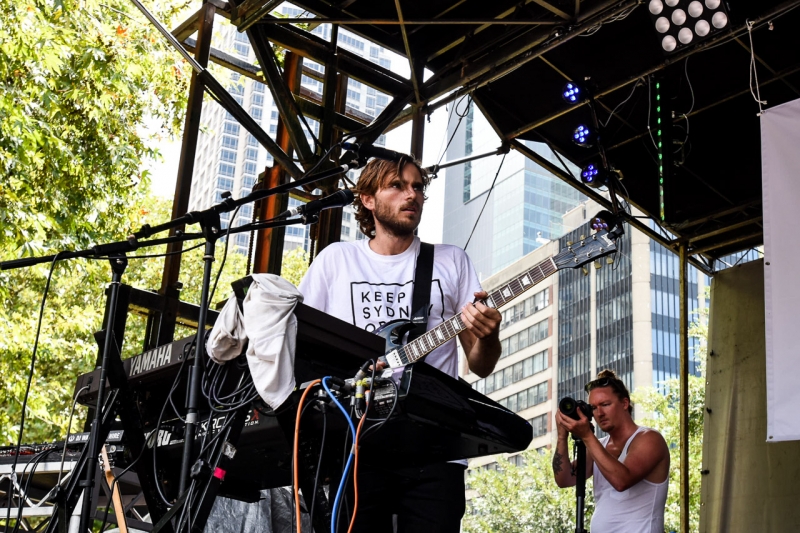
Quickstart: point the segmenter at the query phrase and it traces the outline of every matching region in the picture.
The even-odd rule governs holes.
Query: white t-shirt
[[[381,255],[370,249],[368,240],[332,244],[325,248],[314,261],[299,287],[306,304],[373,333],[387,322],[400,319],[409,320],[415,311],[411,307],[416,260],[420,247],[420,241],[416,236],[411,246],[400,255]],[[465,252],[456,246],[435,244],[428,325],[429,330],[460,312],[463,307],[474,300],[474,293],[481,290],[475,269]],[[457,342],[453,339],[429,354],[424,361],[454,377],[458,376]]]
[[[664,512],[668,489],[669,476],[664,482],[657,484],[644,479],[625,491],[617,491],[604,476],[596,464],[593,464],[593,486],[595,501],[595,509],[591,522],[591,532],[596,533],[664,533]],[[630,444],[638,434],[652,429],[641,426],[629,437],[618,459],[621,463],[625,462]],[[605,449],[610,437],[607,436],[599,440]]]

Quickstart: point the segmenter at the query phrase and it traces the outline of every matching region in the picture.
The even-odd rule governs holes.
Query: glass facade
[[[651,239],[650,244],[650,285],[653,369],[653,386],[660,388],[666,380],[679,377],[680,367],[680,277],[678,256]],[[689,320],[692,321],[697,315],[698,303],[698,270],[690,265],[687,272],[688,280],[688,292]],[[689,372],[696,375],[699,371],[694,353],[699,343],[699,339],[689,338]]]
[[[617,241],[618,251],[614,258],[614,264],[607,264],[606,258],[602,258],[601,268],[596,272],[596,370],[609,369],[614,370],[618,377],[623,380],[629,390],[633,390],[633,325],[631,248],[630,227],[625,226],[625,236]]]
[[[558,309],[558,380],[557,389],[559,398],[570,396],[577,399],[583,399],[585,395],[583,387],[591,379],[592,373],[590,354],[591,333],[590,328],[590,306],[591,298],[590,277],[579,268],[559,270]],[[559,239],[560,250],[566,248],[569,242],[578,242],[581,236],[590,234],[589,224],[587,223]]]

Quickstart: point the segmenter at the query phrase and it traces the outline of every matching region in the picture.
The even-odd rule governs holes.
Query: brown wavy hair
[[[609,369],[605,369],[598,374],[596,379],[588,383],[585,388],[587,393],[594,388],[603,387],[610,387],[622,402],[626,398],[629,402],[628,412],[632,414],[632,405],[629,392],[623,381],[619,379],[614,371]]]
[[[390,178],[400,176],[405,166],[409,164],[414,165],[420,173],[423,183],[423,193],[427,189],[431,179],[428,173],[413,156],[403,155],[398,162],[379,159],[373,159],[363,169],[356,185],[353,189],[355,197],[353,204],[356,218],[361,232],[371,239],[375,237],[375,220],[372,212],[364,206],[361,200],[361,195],[373,196],[383,187]],[[426,201],[427,196],[423,196]]]

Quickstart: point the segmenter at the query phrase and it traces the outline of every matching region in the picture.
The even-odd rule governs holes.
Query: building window
[[[544,414],[536,417],[529,420],[533,428],[533,438],[545,435],[547,432],[547,419],[548,415]]]
[[[218,173],[222,176],[233,177],[235,174],[235,166],[228,163],[221,162],[219,166]]]
[[[220,149],[220,160],[226,162],[235,163],[237,155],[235,151],[226,149]]]
[[[342,226],[341,229],[341,236],[344,237],[348,237],[349,239],[350,233],[350,227],[346,226]]]
[[[546,319],[507,338],[501,340],[501,345],[502,349],[501,358],[506,357],[518,351],[547,338],[549,331],[549,321]]]
[[[250,161],[246,161],[244,164],[243,171],[245,174],[249,174],[253,175],[257,174],[257,164],[254,162]]]
[[[223,191],[233,191],[233,180],[228,178],[220,177],[217,181],[217,188]]]
[[[234,137],[224,135],[222,138],[222,146],[225,148],[229,148],[235,150],[238,148],[238,139]]]
[[[257,149],[251,148],[247,148],[245,152],[245,159],[249,160],[256,161],[258,157],[258,153]]]
[[[543,309],[549,305],[549,287],[511,307],[506,308],[502,313],[503,318],[500,327],[501,330],[518,321],[528,317]]]
[[[226,134],[235,136],[239,136],[240,127],[239,125],[231,122],[227,121],[224,123],[223,134]]]

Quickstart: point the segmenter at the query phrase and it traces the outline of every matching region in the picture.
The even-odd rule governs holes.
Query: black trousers
[[[354,533],[391,533],[395,531],[393,518],[396,514],[397,533],[459,533],[460,523],[465,511],[465,499],[464,466],[459,464],[441,463],[422,467],[413,467],[385,469],[367,468],[360,469],[358,478],[359,498],[356,520],[353,529]]]

